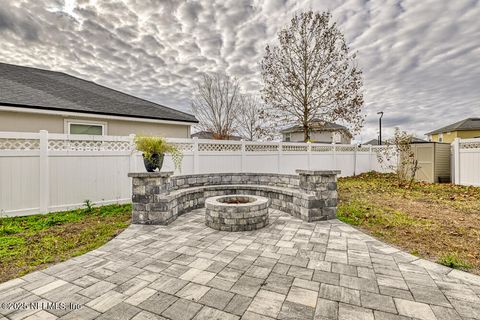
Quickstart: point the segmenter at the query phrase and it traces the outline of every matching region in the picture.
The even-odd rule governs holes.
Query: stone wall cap
[[[229,172],[231,173],[225,172],[221,172],[219,173],[215,173],[195,174],[177,175],[173,178],[180,179],[204,177],[208,177],[213,175],[221,177],[228,176],[266,176],[279,177],[298,178],[298,175],[292,174],[271,173],[261,172]]]
[[[237,207],[240,208],[251,207],[259,205],[270,205],[270,199],[265,197],[256,195],[233,194],[231,195],[224,195],[209,197],[205,199],[205,204],[208,205],[219,208],[233,208]],[[242,197],[251,198],[253,201],[245,203],[232,204],[219,202],[218,200],[224,198],[235,198],[237,197]]]
[[[136,172],[128,173],[128,177],[139,178],[151,178],[168,177],[172,176],[174,172],[172,171],[168,171],[170,172]]]
[[[297,169],[296,172],[297,174],[302,175],[332,175],[336,174],[337,175],[341,173],[341,170],[303,170]]]

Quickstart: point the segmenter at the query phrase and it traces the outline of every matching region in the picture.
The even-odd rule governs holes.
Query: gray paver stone
[[[175,320],[188,320],[192,319],[198,312],[202,307],[202,305],[188,300],[183,299],[179,299],[164,311],[162,315],[170,319]]]

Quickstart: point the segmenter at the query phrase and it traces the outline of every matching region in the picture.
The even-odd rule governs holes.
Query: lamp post
[[[382,118],[384,113],[385,112],[381,111],[376,113],[379,115],[380,115],[379,122],[379,136],[378,145],[382,145]]]

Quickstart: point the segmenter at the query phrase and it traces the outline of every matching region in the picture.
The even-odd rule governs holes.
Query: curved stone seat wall
[[[299,175],[276,174],[246,173],[217,173],[215,174],[204,174],[186,175],[172,176],[170,180],[170,184],[169,188],[172,190],[176,190],[186,188],[200,186],[242,184],[264,185],[288,188],[299,188]]]
[[[230,173],[187,175],[172,176],[172,172],[134,173],[128,174],[132,178],[132,223],[145,224],[168,224],[174,220],[180,215],[195,209],[204,207],[206,197],[237,194],[258,195],[271,199],[271,208],[280,210],[307,221],[323,220],[336,218],[337,194],[337,175],[340,171],[315,171],[297,170],[298,175],[269,174],[259,173]]]
[[[283,211],[297,217],[301,217],[301,207],[296,203],[294,192],[273,187],[257,185],[219,185],[217,186],[209,186],[184,189],[171,194],[160,201],[161,205],[144,207],[142,204],[134,209],[139,208],[141,212],[146,208],[151,208],[160,209],[166,214],[162,214],[160,219],[165,219],[165,223],[154,223],[157,224],[167,224],[177,216],[198,208],[203,208],[205,203],[205,199],[211,197],[225,195],[241,194],[262,196],[271,199],[271,208]],[[133,223],[143,223],[136,220],[137,215],[133,215]],[[154,216],[150,215],[151,219]]]

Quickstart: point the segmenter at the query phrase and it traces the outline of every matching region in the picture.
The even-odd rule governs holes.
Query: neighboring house
[[[438,142],[452,143],[456,138],[468,139],[469,138],[480,138],[480,118],[468,118],[463,120],[439,129],[426,133],[428,137],[429,141]]]
[[[379,145],[378,141],[379,143],[378,139],[372,139],[366,142],[362,143],[362,145]],[[383,141],[382,140],[382,144],[384,144],[387,142]]]
[[[311,125],[310,138],[311,142],[320,143],[326,143],[349,144],[351,143],[352,135],[346,127],[330,122],[319,120],[314,120]],[[283,138],[284,142],[304,142],[304,134],[302,126],[294,126],[289,128],[288,128],[281,131]]]
[[[191,138],[193,138],[195,137],[199,139],[211,139],[218,140],[213,132],[205,131],[201,131],[199,132],[198,132],[191,134]],[[242,137],[238,136],[232,136],[234,135],[230,136],[229,135],[228,139],[222,139],[225,140],[234,140],[238,141],[243,139]]]
[[[363,145],[378,145],[378,139],[372,139],[364,143],[361,144]],[[417,143],[428,142],[428,141],[415,137],[412,137],[412,141],[413,143]],[[382,144],[386,144],[386,142],[384,141],[382,141]]]
[[[40,130],[45,130],[54,133],[101,135],[120,135],[137,134],[184,138],[190,137],[191,126],[198,122],[193,115],[135,97],[64,73],[0,63],[0,131],[36,132]]]

